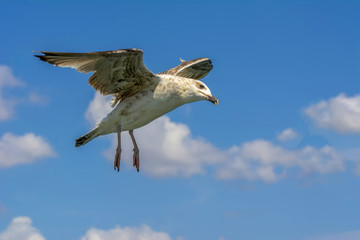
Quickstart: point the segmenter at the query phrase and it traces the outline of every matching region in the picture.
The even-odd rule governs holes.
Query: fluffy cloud
[[[92,228],[80,239],[82,240],[171,240],[171,237],[167,233],[161,232],[157,232],[153,230],[147,225],[142,225],[139,227],[124,227],[116,226],[115,228],[107,230],[103,230]]]
[[[203,139],[199,138],[194,138],[191,134],[190,129],[184,124],[171,122],[168,117],[163,116],[145,127],[138,129],[134,132],[140,150],[141,166],[141,170],[147,174],[156,177],[189,177],[196,174],[204,174],[206,166],[218,163],[224,159],[222,151],[218,149]],[[132,152],[128,151],[134,148],[129,136],[123,133],[122,136],[122,159],[129,164],[132,160]],[[113,160],[115,151],[117,145],[117,141],[114,135],[111,148],[106,151],[105,155],[109,160]]]
[[[85,114],[85,118],[94,126],[104,118],[112,109],[110,102],[110,96],[104,96],[102,95],[98,92],[96,92],[93,100],[91,101]]]
[[[86,233],[80,240],[171,240],[171,237],[167,233],[163,232],[159,232],[152,230],[150,226],[144,225],[139,226],[141,227],[124,227],[116,226],[115,228],[107,230],[103,230],[94,228],[89,229]],[[0,240],[46,240],[39,230],[32,226],[32,222],[31,218],[27,217],[15,217],[12,221],[3,232],[0,232]]]
[[[10,133],[6,133],[1,137],[0,142],[0,168],[6,168],[14,166],[19,164],[30,163],[34,162],[42,158],[47,157],[52,157],[57,156],[50,144],[45,141],[41,136],[37,136],[33,133],[29,133],[22,136],[17,136]]]
[[[215,168],[216,176],[220,179],[238,179],[259,180],[271,183],[285,177],[288,169],[293,168],[299,169],[299,173],[315,173],[326,174],[339,171],[343,171],[345,167],[343,158],[332,148],[328,146],[320,148],[316,148],[309,146],[299,150],[289,150],[273,143],[262,139],[244,143],[239,146],[234,146],[230,149],[222,150],[203,139],[193,137],[188,126],[180,123],[174,123],[168,117],[164,116],[140,129],[136,129],[135,134],[140,150],[141,166],[141,170],[147,174],[156,177],[189,177],[196,174],[205,174],[208,167],[211,166]],[[87,118],[93,123],[98,121],[102,117],[112,108],[103,107],[110,104],[101,96],[97,94],[91,103],[86,114]],[[122,136],[122,162],[129,166],[132,161],[132,152],[128,151],[133,148],[130,137],[123,133]],[[116,145],[115,135],[112,142],[112,147],[105,152],[105,154],[109,160],[113,161]]]
[[[288,128],[284,130],[279,134],[278,133],[277,139],[280,141],[288,141],[293,139],[297,137],[298,135],[296,131],[291,128]]]
[[[0,233],[0,240],[46,240],[36,228],[32,226],[32,220],[28,217],[17,217],[12,220],[12,221],[3,232]]]
[[[24,83],[14,76],[10,67],[4,65],[0,65],[0,121],[2,121],[7,120],[11,118],[13,114],[13,109],[17,101],[13,99],[4,98],[2,90],[3,87],[13,87],[20,86],[24,85]]]
[[[345,168],[343,159],[333,148],[326,146],[320,149],[308,146],[300,150],[289,150],[276,145],[269,141],[261,140],[256,140],[254,141],[245,143],[239,146],[232,147],[229,151],[229,156],[226,162],[220,166],[217,172],[217,177],[221,179],[231,179],[244,178],[250,180],[261,180],[269,183],[277,181],[286,176],[287,169],[294,168],[299,169],[303,173],[315,173],[326,174],[334,172],[343,171]]]
[[[360,94],[353,97],[348,97],[344,94],[339,94],[337,97],[331,98],[328,100],[324,100],[316,104],[309,106],[305,111],[306,115],[307,115],[314,121],[316,125],[320,127],[334,130],[340,133],[360,133]]]
[[[37,136],[32,133],[29,133],[22,136],[16,136],[10,133],[5,133],[0,140],[0,168],[5,168],[25,163],[30,163],[44,157],[51,157],[56,155],[52,148],[41,136]],[[3,93],[3,87],[16,87],[24,85],[24,83],[14,76],[10,67],[4,65],[0,65],[0,121],[9,120],[13,115],[14,111],[14,107],[20,100],[18,99],[4,98]],[[26,101],[33,103],[41,103],[45,101],[41,96],[35,93],[31,93]]]

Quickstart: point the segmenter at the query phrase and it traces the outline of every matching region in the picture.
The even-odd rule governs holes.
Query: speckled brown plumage
[[[143,62],[143,51],[139,49],[121,49],[121,50],[98,52],[82,53],[72,53],[52,52],[40,51],[45,55],[34,55],[41,60],[52,64],[56,66],[74,68],[82,73],[95,72],[89,79],[89,84],[102,94],[107,95],[111,94],[116,95],[117,100],[134,94],[142,89],[147,87],[152,84],[156,75],[154,74],[146,68]]]
[[[158,74],[169,75],[173,75],[188,78],[196,79],[200,79],[204,77],[212,70],[213,66],[211,60],[208,58],[199,58],[189,61],[187,61],[180,59],[182,63],[179,65],[173,68]]]

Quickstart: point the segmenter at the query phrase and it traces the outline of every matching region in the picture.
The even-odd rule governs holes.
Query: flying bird
[[[82,53],[71,53],[39,51],[44,55],[34,55],[41,60],[60,67],[70,67],[75,69],[80,72],[85,73],[94,72],[89,80],[89,84],[102,94],[113,96],[112,102],[113,110],[92,130],[76,140],[75,147],[82,146],[98,136],[113,133],[117,133],[117,139],[118,143],[114,160],[114,169],[119,171],[120,167],[121,143],[121,132],[128,130],[134,146],[133,161],[133,166],[139,171],[140,164],[139,151],[134,135],[133,130],[141,127],[182,105],[196,101],[207,100],[215,104],[219,103],[205,84],[199,80],[207,75],[212,70],[213,66],[209,58],[200,58],[189,61],[181,60],[181,64],[164,72],[156,74],[147,69],[143,62],[143,50],[133,48],[110,51]]]

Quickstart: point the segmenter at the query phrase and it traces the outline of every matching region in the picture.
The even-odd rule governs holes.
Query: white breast
[[[166,80],[161,82],[153,89],[137,93],[137,94],[123,100],[99,123],[99,130],[100,135],[103,135],[115,132],[120,123],[122,131],[126,131],[138,128],[143,126],[172,110],[184,104],[184,102],[177,95],[176,91],[172,91],[168,87],[167,78]]]

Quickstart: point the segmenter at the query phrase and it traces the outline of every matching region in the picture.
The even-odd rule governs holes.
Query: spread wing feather
[[[112,94],[119,100],[133,94],[154,83],[156,75],[154,74],[146,68],[143,62],[143,51],[139,49],[119,49],[121,50],[99,52],[81,53],[73,53],[53,52],[39,51],[45,55],[34,55],[41,60],[60,67],[71,67],[82,73],[95,72],[89,79],[89,84],[101,93],[105,95]]]
[[[173,68],[158,74],[163,74],[179,76],[189,78],[198,79],[198,80],[204,77],[212,70],[213,66],[210,59],[208,58],[198,58],[200,59],[196,59],[189,61],[181,60],[182,62],[181,64]]]

